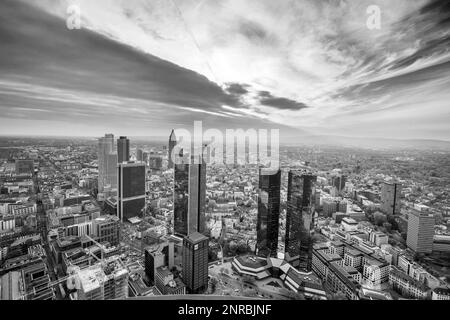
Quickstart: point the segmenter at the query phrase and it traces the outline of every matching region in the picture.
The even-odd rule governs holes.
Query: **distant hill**
[[[372,149],[391,149],[395,150],[402,149],[433,150],[437,150],[450,151],[450,141],[426,139],[395,139],[381,138],[359,137],[353,137],[318,135],[309,135],[305,136],[290,136],[282,139],[281,143],[287,145],[324,145],[335,146],[356,147]]]

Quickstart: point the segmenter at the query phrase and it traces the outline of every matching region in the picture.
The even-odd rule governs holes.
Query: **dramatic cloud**
[[[45,121],[71,119],[96,128],[95,134],[101,130],[121,126],[136,133],[145,134],[145,130],[191,125],[192,121],[202,119],[212,125],[227,127],[289,126],[314,133],[407,138],[436,138],[450,140],[449,113],[448,109],[450,70],[450,9],[447,1],[413,0],[370,0],[344,1],[288,0],[275,2],[268,0],[146,0],[124,1],[102,0],[42,0],[37,2],[7,0],[0,3],[0,104],[2,133],[19,128],[17,124],[28,116]],[[77,5],[81,11],[82,30],[66,29],[67,7]],[[381,11],[380,29],[367,28],[367,7],[377,5]]]

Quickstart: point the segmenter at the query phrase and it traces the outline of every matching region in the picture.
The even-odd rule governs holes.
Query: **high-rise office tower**
[[[130,160],[130,141],[127,137],[123,136],[121,136],[117,141],[117,149],[118,159],[118,163],[127,162]]]
[[[175,160],[173,159],[172,158],[172,153],[174,148],[177,143],[176,137],[174,131],[175,130],[172,130],[169,139],[168,158],[168,169],[173,168]]]
[[[140,162],[144,161],[143,160],[143,150],[139,148],[137,148],[136,151],[136,160]]]
[[[142,217],[145,206],[146,189],[145,184],[145,163],[124,163],[126,162],[118,164],[118,192],[117,215],[122,222],[135,216]]]
[[[433,246],[434,232],[435,218],[433,214],[414,210],[408,214],[407,246],[415,252],[418,253],[425,253],[427,254],[432,252]]]
[[[287,214],[286,217],[285,252],[286,260],[303,271],[310,272],[312,265],[312,250],[311,231],[314,225],[315,203],[315,185],[317,176],[307,171],[294,171],[290,170],[288,176]]]
[[[156,269],[163,266],[166,266],[170,269],[172,269],[174,265],[174,242],[165,241],[163,242],[154,244],[145,248],[144,252],[145,254],[145,272],[150,282],[154,283],[155,279]]]
[[[278,237],[280,206],[280,196],[281,174],[281,170],[279,169],[275,170],[267,168],[260,168],[259,175],[259,190],[258,205],[257,228],[257,254],[261,256],[277,256]]]
[[[384,182],[381,188],[381,209],[384,213],[389,214],[399,214],[400,212],[401,200],[400,202],[402,186],[400,183],[392,183]]]
[[[187,155],[183,155],[181,150],[179,157],[181,158],[174,166],[174,233],[181,235],[186,236],[193,232],[205,233],[205,210],[206,188],[206,165],[204,161],[200,164],[195,164],[193,158]]]
[[[149,167],[154,170],[160,170],[162,167],[162,160],[163,160],[161,156],[159,155],[151,155],[149,158]]]
[[[339,194],[343,194],[342,193],[345,187],[346,180],[346,176],[341,174],[339,175],[332,176],[331,181],[332,179],[332,184],[337,190]]]
[[[208,288],[208,251],[209,241],[207,237],[197,232],[194,232],[183,239],[183,268],[182,273],[183,281],[187,286],[189,293],[198,294],[202,293]]]
[[[98,188],[99,192],[103,192],[105,186],[110,185],[116,186],[115,176],[117,160],[113,164],[113,169],[111,172],[111,165],[110,161],[114,154],[114,134],[105,134],[105,137],[99,138],[98,141]]]

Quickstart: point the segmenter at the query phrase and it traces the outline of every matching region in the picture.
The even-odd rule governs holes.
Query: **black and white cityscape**
[[[229,300],[240,301],[300,300],[450,300],[450,4],[446,1],[424,0],[138,0],[128,1],[98,0],[4,0],[0,2],[0,300]],[[185,314],[202,314],[186,305]],[[204,315],[215,313],[206,308]]]

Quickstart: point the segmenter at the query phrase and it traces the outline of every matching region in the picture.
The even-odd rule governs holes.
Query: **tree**
[[[331,299],[332,300],[347,300],[347,296],[341,291],[336,292],[338,293],[332,294]]]
[[[234,254],[235,256],[238,248],[238,244],[235,241],[231,241],[229,244],[229,250],[230,254],[234,256]]]
[[[243,254],[249,252],[250,250],[249,246],[244,242],[240,242],[238,245],[237,249],[237,253],[239,254]]]
[[[246,283],[253,285],[255,284],[255,278],[249,275],[243,275],[242,278],[243,282]]]
[[[289,290],[283,291],[285,290],[279,290],[282,291],[289,299],[294,300],[305,300],[305,299],[304,295],[298,292],[296,292]]]
[[[383,222],[383,227],[385,228],[388,233],[390,233],[392,230],[392,224],[388,223],[390,222],[385,222],[384,224]]]
[[[374,223],[378,226],[382,226],[387,220],[386,215],[385,215],[379,211],[374,213]]]
[[[213,277],[211,277],[209,283],[210,292],[213,293],[214,293],[217,287],[217,283],[218,283],[217,279]]]

